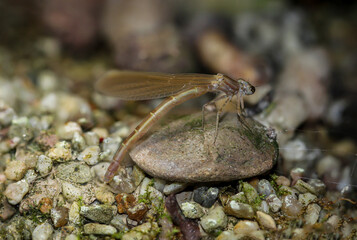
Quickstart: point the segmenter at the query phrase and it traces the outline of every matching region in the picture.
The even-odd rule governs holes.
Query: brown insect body
[[[146,117],[125,140],[117,151],[104,177],[104,182],[109,182],[113,177],[117,171],[123,158],[127,152],[154,124],[159,119],[171,109],[176,106],[190,99],[195,98],[209,92],[222,92],[225,94],[220,98],[227,98],[226,103],[231,100],[233,96],[238,96],[237,111],[239,115],[244,107],[242,96],[249,95],[254,93],[255,89],[252,85],[242,79],[234,80],[222,74],[213,75],[205,74],[176,74],[154,73],[123,71],[110,71],[96,83],[96,89],[103,94],[114,96],[126,100],[145,100],[169,96]],[[219,115],[221,109],[217,111],[216,131],[217,133]]]

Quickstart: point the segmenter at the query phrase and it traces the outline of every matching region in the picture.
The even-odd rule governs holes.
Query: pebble
[[[0,101],[0,125],[3,126],[7,126],[11,123],[13,119],[16,115],[15,111],[4,102],[1,99]]]
[[[317,195],[323,195],[326,191],[326,186],[324,182],[319,179],[310,179],[308,182],[314,189]]]
[[[9,162],[4,172],[7,179],[16,181],[21,180],[24,176],[28,168],[26,165],[27,164],[23,161],[15,160],[10,162]]]
[[[43,197],[39,202],[39,209],[42,213],[46,214],[50,213],[50,210],[51,212],[53,202],[51,198],[47,197]]]
[[[195,202],[185,202],[181,204],[180,207],[185,217],[192,219],[200,218],[204,215],[204,211],[200,204],[199,204]]]
[[[99,162],[99,158],[100,150],[99,146],[90,146],[86,148],[79,154],[78,159],[79,160],[83,161],[89,165],[94,165],[98,163]]]
[[[57,135],[60,139],[65,140],[72,140],[74,133],[78,133],[81,134],[82,132],[80,125],[76,122],[71,121],[66,123],[65,124],[58,127],[57,131]]]
[[[34,171],[36,170],[30,169],[26,172],[26,173],[24,177],[24,181],[25,180],[30,184],[34,183],[34,181],[38,178],[38,174]]]
[[[83,226],[84,233],[87,234],[104,235],[112,235],[116,233],[118,231],[113,226],[109,225],[94,223],[88,223]]]
[[[77,201],[80,199],[86,204],[88,204],[92,203],[95,199],[94,190],[94,186],[90,185],[91,184],[83,185],[76,185],[69,182],[62,181],[62,192],[65,198],[70,202]]]
[[[118,147],[122,141],[122,139],[118,137],[114,138],[110,137],[105,137],[102,143],[102,149],[101,160],[112,161],[114,155],[118,148]]]
[[[25,141],[28,141],[32,139],[34,135],[33,129],[31,126],[27,117],[21,117],[13,119],[8,133],[9,138],[12,138],[17,137]]]
[[[110,222],[116,213],[117,210],[115,206],[108,205],[104,204],[99,204],[97,205],[81,206],[80,210],[80,214],[89,219],[93,221],[99,222],[102,223],[110,223]]]
[[[237,236],[233,233],[235,232],[229,231],[224,231],[215,239],[218,240],[239,240],[239,236]]]
[[[132,175],[133,182],[135,186],[139,186],[141,182],[142,182],[145,177],[145,173],[136,165],[134,165]],[[155,179],[154,181],[154,186],[155,184]]]
[[[258,182],[257,190],[260,195],[264,195],[266,197],[270,195],[271,194],[275,194],[275,190],[274,189],[268,180],[264,179],[263,179]]]
[[[253,186],[246,182],[242,182],[239,186],[240,191],[243,191],[246,197],[248,202],[251,204],[255,203],[256,199],[259,198],[258,192],[257,191]]]
[[[291,182],[287,177],[283,176],[278,176],[275,181],[277,185],[288,186],[290,186]]]
[[[317,199],[317,196],[313,194],[309,193],[305,193],[303,194],[299,194],[299,195],[298,199],[300,203],[304,206],[310,205],[309,204]]]
[[[118,214],[114,216],[110,223],[113,226],[117,229],[119,230],[117,231],[126,231],[128,230],[127,221],[127,215],[122,214]]]
[[[46,222],[44,223],[39,225],[33,230],[32,235],[32,239],[41,240],[48,240],[52,239],[53,230],[52,225]]]
[[[183,191],[185,192],[181,192],[175,195],[177,203],[180,205],[185,202],[188,202],[192,200],[193,192],[189,191]]]
[[[66,163],[58,165],[56,175],[57,178],[68,181],[73,183],[77,183],[81,184],[89,182],[93,179],[93,176],[91,172],[90,167],[85,164],[77,162],[68,162],[70,163]]]
[[[120,121],[119,122],[115,122],[110,128],[111,136],[118,136],[122,138],[126,138],[130,134],[130,130],[128,126],[124,123]]]
[[[135,206],[136,200],[133,194],[121,193],[119,193],[116,197],[115,195],[115,200],[117,203],[117,207],[118,213],[122,214],[127,212],[128,209]]]
[[[4,193],[10,204],[15,205],[19,203],[27,193],[29,190],[29,184],[24,180],[20,180],[20,181],[13,183],[9,184],[6,189]]]
[[[282,206],[282,201],[274,194],[269,195],[266,199],[266,203],[267,202],[269,206],[271,211],[274,212],[274,213],[279,211]]]
[[[230,215],[234,216],[238,218],[251,219],[255,216],[253,208],[248,204],[242,203],[232,200],[227,203],[227,204],[224,208],[225,212]]]
[[[122,236],[122,240],[144,239],[151,240],[156,239],[156,236],[159,232],[159,228],[156,222],[147,222],[133,228],[128,232],[127,232]]]
[[[96,132],[91,131],[89,131],[84,133],[84,138],[86,142],[87,145],[90,146],[98,146],[99,144],[99,137]]]
[[[305,219],[305,223],[309,225],[315,224],[319,218],[320,210],[321,212],[321,207],[317,204],[312,203],[314,204],[308,204],[304,218]]]
[[[174,182],[176,183],[172,183],[165,185],[165,186],[163,190],[163,193],[166,195],[174,194],[182,191],[187,187],[187,184],[185,183]]]
[[[92,169],[94,173],[101,182],[104,182],[104,176],[110,164],[111,163],[105,162],[101,162],[97,164],[92,167]]]
[[[303,205],[298,201],[294,195],[288,195],[283,197],[282,211],[288,216],[293,217],[298,217],[301,212]]]
[[[96,127],[92,129],[92,133],[93,131],[100,139],[104,139],[105,141],[105,137],[106,139],[109,135],[108,130],[106,128]]]
[[[269,213],[269,207],[268,203],[264,200],[262,201],[261,201],[260,205],[256,207],[256,210],[259,210],[265,213]]]
[[[205,232],[211,233],[215,231],[224,229],[227,225],[228,221],[228,219],[224,212],[222,207],[220,206],[216,206],[216,207],[209,209],[208,213],[204,216],[201,218],[201,222],[200,223]]]
[[[135,184],[131,175],[131,169],[129,168],[120,168],[118,171],[117,175],[114,176],[112,180],[109,184],[111,188],[111,190],[115,193],[132,193],[137,187]]]
[[[53,224],[55,228],[61,227],[66,225],[68,221],[69,211],[69,209],[65,207],[61,206],[57,206],[59,207],[52,208],[51,211],[51,217]]]
[[[6,221],[6,220],[11,218],[16,212],[16,209],[11,206],[8,202],[5,197],[1,197],[0,204],[0,220],[2,221]]]
[[[67,94],[59,94],[58,99],[58,101],[55,108],[55,113],[56,117],[59,122],[65,122],[76,119],[82,118],[91,119],[92,115],[91,108],[87,101],[82,98],[73,95]]]
[[[326,173],[329,173],[331,177],[335,179],[339,176],[339,172],[341,167],[341,164],[339,160],[333,156],[329,155],[325,156],[317,162],[316,167],[316,171],[319,177]]]
[[[103,203],[108,204],[110,205],[114,203],[115,199],[115,198],[114,194],[107,189],[108,188],[103,187],[99,187],[95,189],[95,196],[97,199],[99,201]]]
[[[339,223],[341,219],[340,217],[336,215],[332,215],[331,218],[330,216],[326,222],[328,224],[334,229],[338,228],[339,227]]]
[[[51,158],[48,157],[44,155],[40,155],[38,158],[36,166],[37,171],[38,171],[41,176],[45,176],[49,174],[51,171],[53,166]]]
[[[53,161],[60,162],[64,162],[72,160],[71,145],[68,143],[64,141],[61,141],[56,143],[55,147],[52,148],[48,150],[47,156],[51,158]]]
[[[294,168],[290,171],[290,175],[292,179],[292,181],[291,185],[295,185],[297,181],[303,177],[305,173],[305,170],[302,168]]]
[[[296,183],[293,187],[299,191],[301,193],[305,193],[309,192],[316,195],[317,193],[313,186],[312,186],[308,183],[304,182],[304,181],[300,179],[296,181]]]
[[[258,223],[254,221],[246,220],[240,220],[234,227],[234,232],[237,233],[247,233],[259,230],[260,229]]]
[[[139,204],[134,204],[136,205],[132,207],[128,209],[127,209],[126,213],[127,213],[129,218],[135,221],[139,222],[143,219],[145,215],[148,210],[148,208],[145,203],[137,203]]]
[[[72,141],[71,141],[73,149],[78,151],[82,151],[86,146],[86,143],[84,138],[81,133],[75,132],[73,135]]]
[[[196,188],[193,192],[193,200],[198,203],[202,205],[203,207],[210,208],[215,202],[218,197],[219,191],[219,189],[215,187],[207,188],[209,187],[199,187],[201,188]]]
[[[256,212],[257,218],[257,220],[262,227],[266,229],[272,230],[276,230],[277,229],[276,224],[273,218],[269,215],[263,212],[259,211]]]
[[[230,197],[230,199],[241,203],[247,203],[248,201],[244,193],[245,192],[240,192]]]
[[[137,165],[152,176],[171,181],[184,182],[197,182],[226,181],[240,179],[258,175],[272,168],[277,158],[277,145],[267,138],[265,128],[258,123],[251,119],[246,119],[249,126],[254,130],[254,134],[245,132],[242,127],[237,128],[237,120],[234,114],[227,116],[221,122],[216,143],[208,148],[203,141],[202,131],[198,131],[197,127],[201,128],[201,114],[196,114],[191,117],[175,121],[155,132],[144,141],[137,145],[129,154]],[[211,114],[207,119],[207,126],[205,130],[205,140],[207,144],[212,142],[215,130],[214,123],[216,114]]]
[[[68,218],[70,223],[78,225],[81,224],[80,207],[79,203],[76,201],[74,202],[73,202],[71,206],[70,206]]]

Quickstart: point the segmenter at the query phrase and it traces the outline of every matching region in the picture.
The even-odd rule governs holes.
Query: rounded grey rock
[[[61,179],[75,183],[79,183],[81,184],[86,183],[92,180],[93,176],[91,172],[90,167],[85,164],[80,163],[76,162],[72,162],[68,163],[58,165],[56,176]]]
[[[155,177],[171,181],[186,182],[197,182],[228,181],[246,178],[259,175],[271,169],[276,161],[278,154],[278,148],[276,140],[268,138],[265,127],[252,119],[242,118],[244,122],[239,124],[234,114],[228,115],[220,122],[217,139],[214,144],[215,124],[215,114],[206,117],[205,131],[202,130],[202,125],[201,114],[199,113],[192,116],[183,118],[169,124],[153,134],[134,148],[130,154],[133,160],[146,172]]]

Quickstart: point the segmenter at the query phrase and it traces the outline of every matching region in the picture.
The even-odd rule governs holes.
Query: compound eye
[[[250,88],[251,93],[253,94],[255,92],[255,88],[256,87],[252,86]]]

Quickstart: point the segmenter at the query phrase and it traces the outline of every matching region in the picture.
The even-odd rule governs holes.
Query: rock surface
[[[178,120],[162,128],[153,134],[137,146],[130,154],[133,160],[146,172],[156,177],[172,181],[187,182],[227,181],[245,178],[255,176],[263,173],[272,168],[277,158],[278,154],[277,144],[273,139],[269,139],[263,126],[251,119],[244,118],[244,124],[238,123],[235,114],[230,114],[221,120],[218,132],[218,136],[215,145],[213,142],[215,127],[215,113],[206,117],[205,132],[202,131],[201,113],[197,113],[191,117],[186,117]]]

